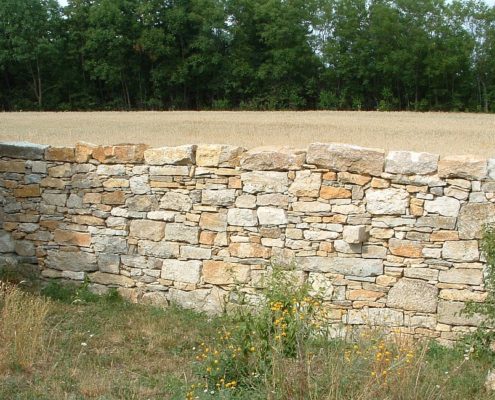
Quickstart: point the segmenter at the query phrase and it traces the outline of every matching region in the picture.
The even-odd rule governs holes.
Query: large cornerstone
[[[241,300],[255,305],[260,299],[260,289],[272,263],[294,266],[293,280],[307,282],[326,304],[331,327],[375,325],[398,329],[407,334],[436,338],[446,343],[475,328],[481,321],[480,315],[467,316],[461,312],[467,301],[482,302],[486,296],[483,284],[485,264],[479,247],[483,224],[495,221],[495,160],[471,156],[439,156],[434,154],[372,149],[333,143],[312,143],[308,149],[268,148],[247,149],[229,145],[193,145],[153,148],[140,144],[101,146],[81,142],[74,147],[52,147],[20,142],[0,142],[0,267],[8,265],[20,268],[27,264],[36,265],[43,277],[79,281],[90,280],[92,289],[102,292],[113,286],[129,299],[163,305],[171,302],[208,313],[223,312]]]

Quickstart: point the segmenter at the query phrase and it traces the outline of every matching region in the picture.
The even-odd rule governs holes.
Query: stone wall
[[[479,316],[469,318],[459,313],[466,301],[483,301],[483,261],[478,247],[482,223],[495,221],[495,161],[472,156],[441,157],[433,154],[378,150],[338,144],[311,144],[307,150],[265,148],[249,150],[229,145],[194,145],[149,149],[144,145],[97,146],[81,142],[73,148],[50,147],[24,143],[0,143],[1,208],[0,263],[38,264],[43,277],[81,281],[89,278],[95,291],[114,286],[131,299],[159,304],[172,302],[207,312],[220,312],[238,299],[231,290],[239,286],[248,301],[255,303],[270,260],[295,264],[294,279],[307,280],[322,297],[330,310],[330,323],[354,325],[369,324],[399,327],[405,332],[448,342],[479,323]]]

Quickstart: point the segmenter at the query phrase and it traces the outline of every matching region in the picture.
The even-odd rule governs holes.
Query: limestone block
[[[203,212],[200,218],[199,225],[201,229],[213,231],[217,232],[221,232],[226,231],[227,225],[227,213],[211,213]]]
[[[355,289],[353,290],[349,290],[347,294],[347,299],[351,301],[376,301],[386,295],[384,294],[386,293],[369,290],[361,289]]]
[[[294,196],[301,197],[318,197],[321,184],[321,173],[313,173],[309,170],[305,170],[301,171],[297,171],[296,176],[294,180],[289,189],[289,193],[293,194]]]
[[[261,171],[276,170],[288,170],[299,169],[305,161],[306,153],[305,151],[293,148],[287,147],[264,146],[251,149],[242,155],[240,164],[242,169],[247,170]]]
[[[211,257],[211,249],[207,248],[192,246],[181,246],[180,252],[181,258],[188,259],[194,259],[199,260],[210,259]]]
[[[0,161],[0,172],[20,173],[24,173],[26,172],[25,161]]]
[[[245,150],[243,147],[227,145],[207,144],[201,144],[197,146],[196,155],[196,165],[202,167],[223,167],[232,168],[240,165],[240,159]]]
[[[12,141],[8,142],[0,142],[0,157],[7,157],[17,159],[40,160],[44,159],[45,149],[49,146],[20,141]]]
[[[387,298],[387,307],[396,308],[410,311],[414,311],[432,313],[436,312],[437,306],[437,299],[438,289],[433,285],[431,285],[421,280],[402,278],[390,289]]]
[[[0,230],[0,253],[10,253],[14,252],[15,247],[15,243],[13,238],[11,234],[2,230],[1,232]]]
[[[130,187],[133,194],[145,194],[149,192],[150,191],[149,178],[146,174],[142,176],[134,176],[130,178]]]
[[[135,282],[129,277],[123,275],[119,275],[97,271],[88,275],[89,279],[91,282],[103,285],[118,286],[126,287],[128,288],[136,286]]]
[[[120,254],[124,254],[128,252],[127,240],[124,238],[111,235],[101,235],[99,236],[93,236],[93,247],[96,252],[102,252]]]
[[[20,256],[28,257],[32,257],[36,255],[36,248],[34,242],[27,240],[18,240],[16,241],[15,242],[15,253],[16,253]]]
[[[312,272],[329,272],[341,274],[348,276],[369,277],[381,275],[383,274],[383,260],[373,259],[354,258],[348,257],[344,258],[338,257],[296,257],[296,268],[300,270]]]
[[[76,252],[69,252],[57,250],[48,250],[45,264],[47,268],[78,272],[85,272],[96,271],[98,268],[95,254],[80,251]]]
[[[98,165],[96,170],[96,174],[100,175],[117,176],[122,176],[126,174],[126,170],[125,165],[119,164],[115,164],[117,165]]]
[[[163,166],[150,166],[150,175],[155,176],[189,176],[190,170],[190,166],[182,166],[167,165]]]
[[[183,146],[170,147],[154,148],[148,149],[144,151],[144,157],[146,164],[153,165],[189,165],[194,164],[195,161],[196,145],[181,145]]]
[[[42,198],[45,204],[50,205],[52,205],[64,207],[66,204],[67,198],[67,194],[44,193],[43,193]]]
[[[14,189],[14,196],[17,198],[36,197],[40,196],[40,186],[37,184],[33,184],[29,185],[25,185],[18,187]]]
[[[436,173],[438,166],[439,155],[435,154],[421,152],[399,151],[390,151],[386,157],[385,166],[385,172],[406,175],[416,175],[414,174],[422,175]]]
[[[171,259],[164,259],[160,278],[175,281],[189,283],[199,283],[200,279],[201,273],[202,262],[196,260],[182,261]]]
[[[130,224],[130,229],[129,236],[134,237],[140,239],[145,239],[150,240],[157,241],[161,240],[164,236],[165,232],[165,223],[160,221],[146,220],[132,220]]]
[[[151,305],[151,306],[164,308],[168,306],[169,304],[168,298],[166,293],[158,292],[159,291],[155,291],[151,292],[148,292],[143,294],[141,301],[144,304]]]
[[[161,220],[169,222],[173,222],[177,213],[170,211],[151,211],[147,213],[147,217],[148,219],[157,220]]]
[[[125,202],[126,206],[128,207],[129,211],[138,211],[147,212],[155,210],[158,206],[158,201],[154,195],[137,195],[129,198]]]
[[[362,247],[362,257],[365,258],[370,258],[385,259],[387,254],[387,249],[383,246],[366,245]]]
[[[345,320],[348,324],[353,325],[358,324],[358,325],[381,326],[402,326],[404,321],[403,312],[396,310],[385,308],[366,308],[361,310],[349,310]]]
[[[451,325],[478,326],[483,320],[483,316],[476,314],[472,316],[468,316],[462,313],[465,307],[465,303],[461,302],[451,301],[445,301],[441,300],[438,304],[438,322],[441,323]]]
[[[327,168],[335,171],[352,172],[369,175],[379,175],[383,172],[384,158],[385,154],[384,150],[378,149],[366,148],[350,145],[334,143],[314,143],[309,146],[306,160],[308,164],[314,164],[322,168]]]
[[[259,206],[274,206],[281,207],[283,208],[288,206],[289,202],[289,198],[287,195],[276,193],[272,193],[274,194],[258,194],[256,198],[257,204]]]
[[[437,281],[438,279],[439,271],[434,269],[426,268],[421,268],[409,267],[404,269],[404,275],[406,278],[419,279],[429,281]]]
[[[347,189],[342,187],[326,186],[325,185],[321,187],[320,196],[322,198],[327,200],[334,199],[347,199],[352,197],[352,193],[351,191]]]
[[[473,285],[481,285],[483,282],[483,274],[481,270],[476,269],[452,268],[452,269],[440,271],[438,281],[445,283],[464,284]]]
[[[90,233],[56,229],[54,232],[54,242],[65,245],[74,245],[84,247],[89,247],[91,243],[92,239]]]
[[[495,204],[491,203],[478,203],[474,204],[466,203],[461,208],[458,219],[458,225],[459,237],[462,239],[480,239],[482,236],[482,228],[484,224],[495,223]]]
[[[435,229],[439,229],[454,230],[456,223],[456,217],[448,217],[432,215],[430,216],[426,216],[418,218],[416,225],[418,227],[430,227]]]
[[[331,209],[331,205],[326,203],[315,201],[309,201],[307,202],[296,202],[292,203],[292,210],[296,212],[309,213],[329,213]]]
[[[125,203],[125,193],[122,191],[113,191],[115,192],[104,193],[102,196],[101,200],[103,204],[112,205],[121,205]]]
[[[406,240],[401,240],[393,238],[389,240],[389,249],[392,254],[403,257],[419,258],[422,257],[422,253],[423,247],[420,243],[416,241]]]
[[[460,207],[460,203],[457,199],[450,197],[442,196],[444,197],[439,197],[434,200],[429,201],[429,200],[425,201],[424,205],[424,209],[429,213],[437,213],[443,216],[456,217],[458,216]]]
[[[479,257],[478,242],[475,240],[468,241],[467,239],[462,241],[445,241],[442,248],[442,255],[444,259],[455,261],[463,262],[478,261]]]
[[[334,288],[332,284],[330,279],[325,276],[324,274],[316,272],[309,272],[308,276],[309,294],[312,296],[323,299],[328,301],[332,299],[333,291],[334,293]]]
[[[495,156],[494,158],[490,158],[488,161],[487,170],[487,174],[489,179],[495,180]]]
[[[343,238],[347,243],[352,244],[357,244],[366,241],[367,235],[366,231],[366,227],[362,225],[346,225],[343,229]]]
[[[197,244],[199,239],[199,228],[195,226],[190,226],[178,223],[168,223],[165,228],[165,239],[168,241],[174,241],[185,242],[191,244]]]
[[[386,189],[368,189],[366,192],[366,208],[368,212],[374,215],[404,215],[409,204],[409,195],[407,191],[402,189],[388,188]]]
[[[336,251],[340,253],[352,254],[356,254],[361,253],[362,249],[362,245],[361,243],[355,244],[350,244],[343,240],[336,240],[333,244]]]
[[[259,222],[259,224],[264,225],[283,225],[288,223],[287,215],[285,210],[277,208],[271,207],[259,207],[257,210],[257,215]]]
[[[100,253],[98,256],[98,267],[101,272],[113,274],[119,274],[120,260],[120,256],[115,254],[107,253]]]
[[[93,151],[99,146],[89,143],[85,142],[77,142],[75,148],[75,161],[78,163],[86,163],[92,155]]]
[[[219,285],[223,285],[237,283],[245,283],[249,281],[251,269],[249,265],[236,264],[220,261],[206,260],[203,264],[203,278],[204,282]]]
[[[271,254],[270,249],[263,246],[257,243],[231,243],[229,246],[229,251],[231,256],[235,257],[244,258],[269,258]]]
[[[254,171],[250,172],[241,173],[241,180],[243,184],[243,191],[252,194],[262,192],[263,194],[272,193],[283,193],[287,191],[289,182],[288,177],[286,172],[268,171]]]
[[[339,234],[336,232],[321,230],[322,231],[312,230],[305,230],[303,234],[304,238],[308,240],[315,241],[322,241],[331,240],[335,239],[339,237]]]
[[[256,200],[257,200],[256,196],[247,194],[248,195],[242,195],[237,197],[235,201],[235,206],[238,208],[251,208],[251,209],[256,207]]]
[[[179,192],[169,191],[163,196],[160,201],[160,208],[168,210],[180,211],[185,212],[190,211],[192,207],[192,202],[191,198],[187,195]]]
[[[443,300],[453,301],[470,302],[482,302],[486,300],[487,294],[486,292],[473,291],[466,289],[459,290],[453,289],[444,289],[440,291],[439,298]]]
[[[256,226],[258,222],[256,211],[249,209],[233,208],[228,210],[227,216],[227,220],[229,225],[240,226]]]
[[[48,167],[48,172],[49,176],[59,178],[68,177],[72,176],[73,172],[71,164],[66,163],[66,164],[59,165],[49,168]]]
[[[179,257],[180,251],[179,244],[177,243],[165,241],[157,242],[146,240],[139,240],[138,245],[138,250],[139,254],[144,255],[162,258],[175,258]]]
[[[202,204],[208,205],[227,206],[232,205],[235,200],[235,189],[225,189],[221,190],[202,190]]]
[[[438,173],[441,178],[462,178],[472,180],[483,180],[487,175],[487,161],[485,158],[474,155],[455,155],[453,156],[448,156],[441,158],[438,167]]]
[[[142,163],[144,160],[144,151],[150,146],[143,144],[120,144],[122,145],[108,146],[99,146],[93,149],[92,153],[92,157],[101,163],[108,164]]]

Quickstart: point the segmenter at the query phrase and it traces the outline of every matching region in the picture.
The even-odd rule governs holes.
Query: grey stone
[[[221,190],[202,190],[202,204],[208,205],[227,206],[232,205],[235,200],[235,189],[225,189]]]
[[[146,174],[142,176],[134,176],[130,178],[130,186],[132,193],[137,194],[144,194],[149,193],[151,189],[149,183],[149,178]]]
[[[34,242],[26,240],[19,240],[15,242],[15,251],[18,255],[28,257],[35,256],[36,252],[36,250]]]
[[[182,193],[178,192],[170,191],[165,194],[162,198],[160,202],[160,208],[177,211],[183,211],[188,212],[192,207],[192,200],[186,195]]]
[[[161,274],[161,278],[169,280],[187,283],[199,283],[201,275],[201,270],[202,262],[195,260],[186,261],[182,261],[171,259],[163,259],[163,265]]]
[[[10,233],[4,231],[0,231],[0,253],[10,253],[14,252],[15,247],[15,243]]]
[[[415,311],[428,313],[432,313],[436,312],[437,306],[437,301],[438,289],[433,285],[428,284],[425,281],[403,278],[396,283],[389,291],[387,299],[387,307],[396,308],[411,311]]]
[[[147,212],[155,210],[158,206],[158,202],[155,195],[135,195],[137,196],[129,197],[126,201],[126,205],[130,211],[138,211]]]
[[[43,201],[48,205],[52,205],[64,207],[66,206],[67,196],[67,194],[44,193],[43,193],[42,196]]]
[[[71,194],[70,194],[67,200],[67,207],[70,208],[83,208],[83,198],[73,193]]]
[[[168,223],[165,228],[165,239],[168,241],[174,241],[185,242],[191,244],[197,244],[199,240],[198,241],[199,232],[199,228],[195,226],[188,226],[183,224],[177,223]]]
[[[35,160],[40,160],[44,159],[45,150],[50,146],[21,141],[12,141],[10,142],[0,142],[0,156],[5,157],[22,159]]]
[[[107,253],[100,253],[98,256],[98,267],[101,272],[115,274],[119,274],[120,260],[120,256],[115,254]]]
[[[463,311],[465,307],[465,303],[461,302],[456,302],[444,301],[440,300],[438,304],[438,322],[441,323],[450,325],[473,326],[477,326],[481,324],[483,320],[482,316],[478,314],[474,314],[473,316],[467,316]]]
[[[47,252],[46,267],[63,271],[84,272],[96,271],[98,268],[95,254],[80,251],[76,252],[68,252],[56,250],[50,250]]]
[[[462,239],[480,239],[482,236],[482,229],[484,224],[495,223],[495,204],[491,203],[471,204],[467,203],[462,205],[458,219],[458,223],[459,237]]]
[[[439,197],[434,200],[430,201],[425,201],[424,206],[425,211],[429,213],[437,213],[443,216],[457,217],[459,213],[460,205],[460,201],[454,198],[450,197],[443,196],[445,197]]]
[[[461,241],[448,241],[444,242],[442,250],[442,254],[443,258],[448,260],[455,261],[463,262],[478,261],[479,257],[478,242],[475,240],[467,241],[466,239]]]
[[[483,274],[481,270],[477,269],[453,268],[448,270],[444,270],[439,272],[439,282],[448,283],[460,284],[477,285],[481,285],[483,282]]]
[[[370,189],[366,191],[366,208],[369,213],[376,215],[399,215],[404,214],[409,204],[409,196],[406,190],[400,189],[389,188],[380,190],[374,189]]]
[[[139,240],[138,245],[138,250],[139,254],[144,255],[162,258],[174,258],[179,257],[180,252],[178,243],[164,241],[158,242],[151,241],[145,240]]]
[[[254,193],[263,192],[263,194],[272,193],[285,193],[288,189],[288,183],[289,185],[288,177],[286,172],[266,171],[252,171],[252,172],[241,173],[241,180],[243,184],[243,191],[247,193]]]
[[[332,257],[296,257],[296,265],[298,269],[311,272],[329,272],[341,274],[348,276],[367,277],[377,276],[383,274],[383,261],[376,259],[350,258]]]
[[[397,174],[410,175],[414,175],[431,174],[437,171],[439,155],[435,154],[421,152],[399,151],[390,151],[386,157],[385,166],[385,172]]]
[[[98,165],[96,170],[96,174],[101,175],[116,176],[120,176],[125,175],[126,171],[125,165],[118,164],[114,165],[105,165],[101,164],[103,165]]]
[[[429,227],[437,229],[441,229],[452,230],[455,228],[456,221],[456,217],[433,216],[424,216],[417,219],[416,226],[419,227]]]

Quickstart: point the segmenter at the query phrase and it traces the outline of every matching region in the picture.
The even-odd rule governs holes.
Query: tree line
[[[69,0],[68,5],[62,8],[56,0],[0,0],[0,110],[180,110],[187,109],[294,110],[317,109],[353,110],[430,110],[495,112],[495,8],[477,0],[447,2],[443,0]]]

